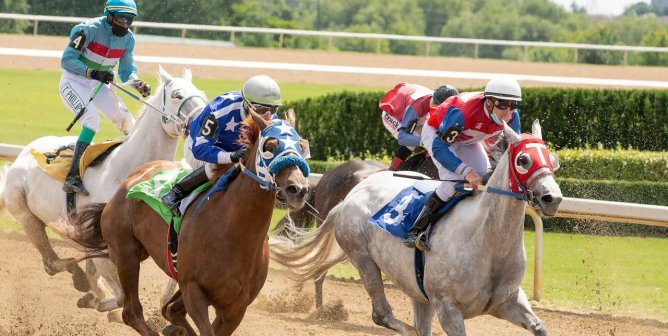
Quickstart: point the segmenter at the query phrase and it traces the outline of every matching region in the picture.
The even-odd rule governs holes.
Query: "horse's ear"
[[[510,126],[509,127],[505,121],[504,122],[504,134],[508,142],[513,144],[521,141],[521,136],[514,131]]]
[[[260,130],[264,130],[268,125],[269,127],[269,121],[266,120],[254,110],[251,104],[245,104],[248,108],[250,114],[255,123],[259,128]]]
[[[184,70],[183,71],[182,78],[192,83],[192,73],[190,67],[191,66],[186,66]]]
[[[542,140],[542,131],[541,126],[538,119],[536,119],[532,124],[532,134],[536,137]]]
[[[285,119],[292,127],[296,128],[296,117],[293,108],[289,108],[289,109],[285,111]]]
[[[171,75],[164,70],[161,65],[159,65],[158,74],[161,80],[164,84],[168,84],[172,82],[173,79]]]

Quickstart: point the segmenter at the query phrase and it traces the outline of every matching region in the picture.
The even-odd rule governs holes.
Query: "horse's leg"
[[[216,317],[214,321],[213,326],[216,336],[227,336],[232,335],[237,328],[241,322],[246,312],[246,308],[243,309],[230,315],[231,314],[224,315],[220,310],[216,310]],[[223,320],[222,316],[226,316]]]
[[[122,307],[124,296],[116,266],[108,259],[95,259],[90,262],[97,270],[96,278],[97,280],[95,285],[99,294],[101,299],[96,309],[101,312],[108,312]],[[105,282],[108,287],[104,286]]]
[[[417,299],[412,299],[412,302],[414,314],[414,320],[415,326],[420,336],[427,336],[431,335],[432,331],[431,332],[432,323],[435,312],[429,303],[425,303]]]
[[[159,334],[151,329],[146,322],[143,315],[143,309],[139,299],[138,286],[140,270],[140,265],[141,245],[133,238],[119,235],[111,237],[109,244],[109,250],[112,258],[117,266],[120,283],[124,294],[122,317],[123,322],[134,329],[143,336],[159,336]],[[122,244],[114,244],[116,239],[122,239]],[[111,223],[111,226],[122,227],[117,223]]]
[[[392,309],[386,298],[380,269],[367,253],[354,252],[348,254],[352,263],[357,269],[365,289],[370,297],[372,302],[372,318],[375,324],[397,331],[403,335],[417,335],[416,329],[409,325],[396,319],[393,314]]]
[[[199,331],[201,336],[214,336],[214,330],[209,320],[208,311],[208,305],[209,305],[207,297],[203,290],[196,283],[193,282],[186,284],[181,283],[181,291],[183,295],[183,299],[186,309]]]
[[[46,224],[30,212],[26,201],[24,195],[20,197],[16,197],[16,202],[10,202],[6,205],[8,210],[18,222],[22,224],[23,228],[34,247],[38,250],[43,260],[44,269],[46,273],[52,276],[66,270],[71,273],[75,289],[82,292],[87,292],[89,289],[88,282],[83,271],[75,262],[75,258],[60,259],[52,247],[46,233]]]
[[[87,259],[86,264],[85,275],[88,280],[91,292],[88,292],[77,301],[77,307],[82,308],[89,308],[96,309],[98,306],[101,298],[103,298],[105,294],[98,285],[97,283],[100,276],[98,271],[91,259]]]
[[[166,326],[163,330],[163,334],[167,336],[179,336],[183,335],[192,336],[196,336],[196,333],[186,318],[186,311],[181,291],[178,291],[173,294],[172,298],[166,301],[162,307],[162,315],[171,325]]]
[[[323,285],[327,272],[324,272],[324,273],[314,280],[315,289],[315,293],[316,309],[321,308],[323,305]]]
[[[442,328],[448,336],[465,336],[466,332],[463,315],[458,306],[450,300],[444,299],[435,303],[437,316],[438,316],[440,324]]]
[[[523,290],[520,287],[519,290],[513,293],[508,300],[504,302],[498,307],[496,311],[489,313],[496,317],[510,321],[512,323],[530,331],[535,335],[540,336],[548,335],[544,324],[533,312],[526,296]]]

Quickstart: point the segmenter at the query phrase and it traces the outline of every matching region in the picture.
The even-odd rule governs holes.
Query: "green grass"
[[[648,318],[668,321],[668,239],[594,236],[551,233],[547,233],[544,238],[542,305],[554,308],[599,312],[608,314]],[[71,113],[66,110],[58,95],[59,72],[37,71],[25,71],[0,69],[0,104],[3,108],[0,112],[0,143],[25,145],[35,138],[46,135],[65,135],[64,129],[72,118]],[[289,101],[344,90],[379,90],[379,88],[361,88],[306,84],[281,83],[285,100]],[[243,81],[224,81],[195,79],[195,84],[211,98],[220,93],[241,87]],[[523,283],[524,290],[531,296],[533,284],[534,232],[525,232],[525,238],[528,260],[527,271]],[[345,278],[358,278],[355,271],[348,263],[333,267],[330,274]],[[103,117],[102,133],[95,139],[114,138],[120,133]],[[0,216],[0,231],[21,230],[19,225],[6,214]],[[133,99],[122,97],[132,112],[140,107]],[[272,220],[272,228],[285,212],[278,209]],[[78,134],[79,128],[74,127],[72,134]],[[154,86],[156,78],[147,78]]]

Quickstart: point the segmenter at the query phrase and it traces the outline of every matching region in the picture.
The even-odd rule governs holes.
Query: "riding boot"
[[[397,171],[405,160],[409,157],[412,152],[412,150],[405,146],[399,146],[395,152],[395,157],[392,159],[389,170],[393,171]]]
[[[64,184],[62,190],[68,193],[79,193],[88,196],[89,192],[85,188],[82,181],[80,174],[79,163],[82,156],[85,150],[89,145],[88,143],[81,141],[77,141],[75,147],[71,165]]]
[[[197,188],[208,181],[204,166],[203,166],[196,169],[177,182],[170,191],[161,198],[164,205],[171,209],[175,216],[180,216],[179,206],[181,201]]]
[[[407,239],[403,242],[405,246],[411,248],[418,248],[422,250],[429,250],[430,247],[427,241],[426,237],[422,238],[422,234],[428,227],[431,221],[432,215],[437,212],[446,201],[441,200],[437,195],[435,191],[427,200],[417,219],[409,230]],[[418,243],[418,239],[422,240]]]

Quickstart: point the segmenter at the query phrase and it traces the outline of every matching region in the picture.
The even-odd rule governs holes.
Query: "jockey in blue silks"
[[[79,163],[82,154],[91,142],[100,125],[98,111],[102,112],[118,129],[126,134],[132,129],[135,120],[119,97],[107,85],[114,80],[113,68],[118,64],[118,73],[121,80],[136,89],[145,97],[150,95],[151,89],[149,85],[137,77],[137,69],[133,57],[135,43],[134,34],[128,29],[138,14],[135,0],[107,0],[104,9],[104,16],[86,21],[75,26],[70,33],[70,42],[65,49],[61,61],[61,66],[64,70],[60,81],[59,90],[63,102],[68,109],[76,115],[99,87],[99,90],[89,105],[95,107],[86,110],[79,121],[83,127],[75,146],[72,162],[63,190],[88,195],[80,176]]]
[[[237,143],[241,133],[241,123],[248,115],[248,104],[252,104],[253,109],[266,120],[274,118],[278,109],[281,105],[281,95],[279,86],[273,79],[265,75],[252,76],[246,81],[241,91],[231,91],[214,98],[189,125],[189,137],[184,144],[192,153],[195,159],[206,162],[205,165],[196,169],[174,185],[170,192],[162,196],[163,203],[178,215],[178,208],[180,201],[198,187],[208,181],[208,176],[211,176],[212,165],[236,163],[245,156],[245,149],[242,145]]]
[[[475,189],[483,183],[481,175],[485,174],[490,166],[488,157],[482,143],[495,138],[503,132],[505,121],[515,132],[520,133],[520,119],[517,105],[522,99],[521,88],[517,81],[508,77],[495,77],[488,82],[483,92],[466,92],[451,97],[437,107],[430,110],[429,117],[422,131],[422,142],[430,154],[439,173],[439,179],[444,180],[427,200],[423,208],[408,233],[408,238],[403,242],[407,247],[414,248],[419,237],[429,226],[432,216],[451,198],[455,195],[455,181],[464,179]],[[421,238],[421,246],[429,250],[427,241]]]

